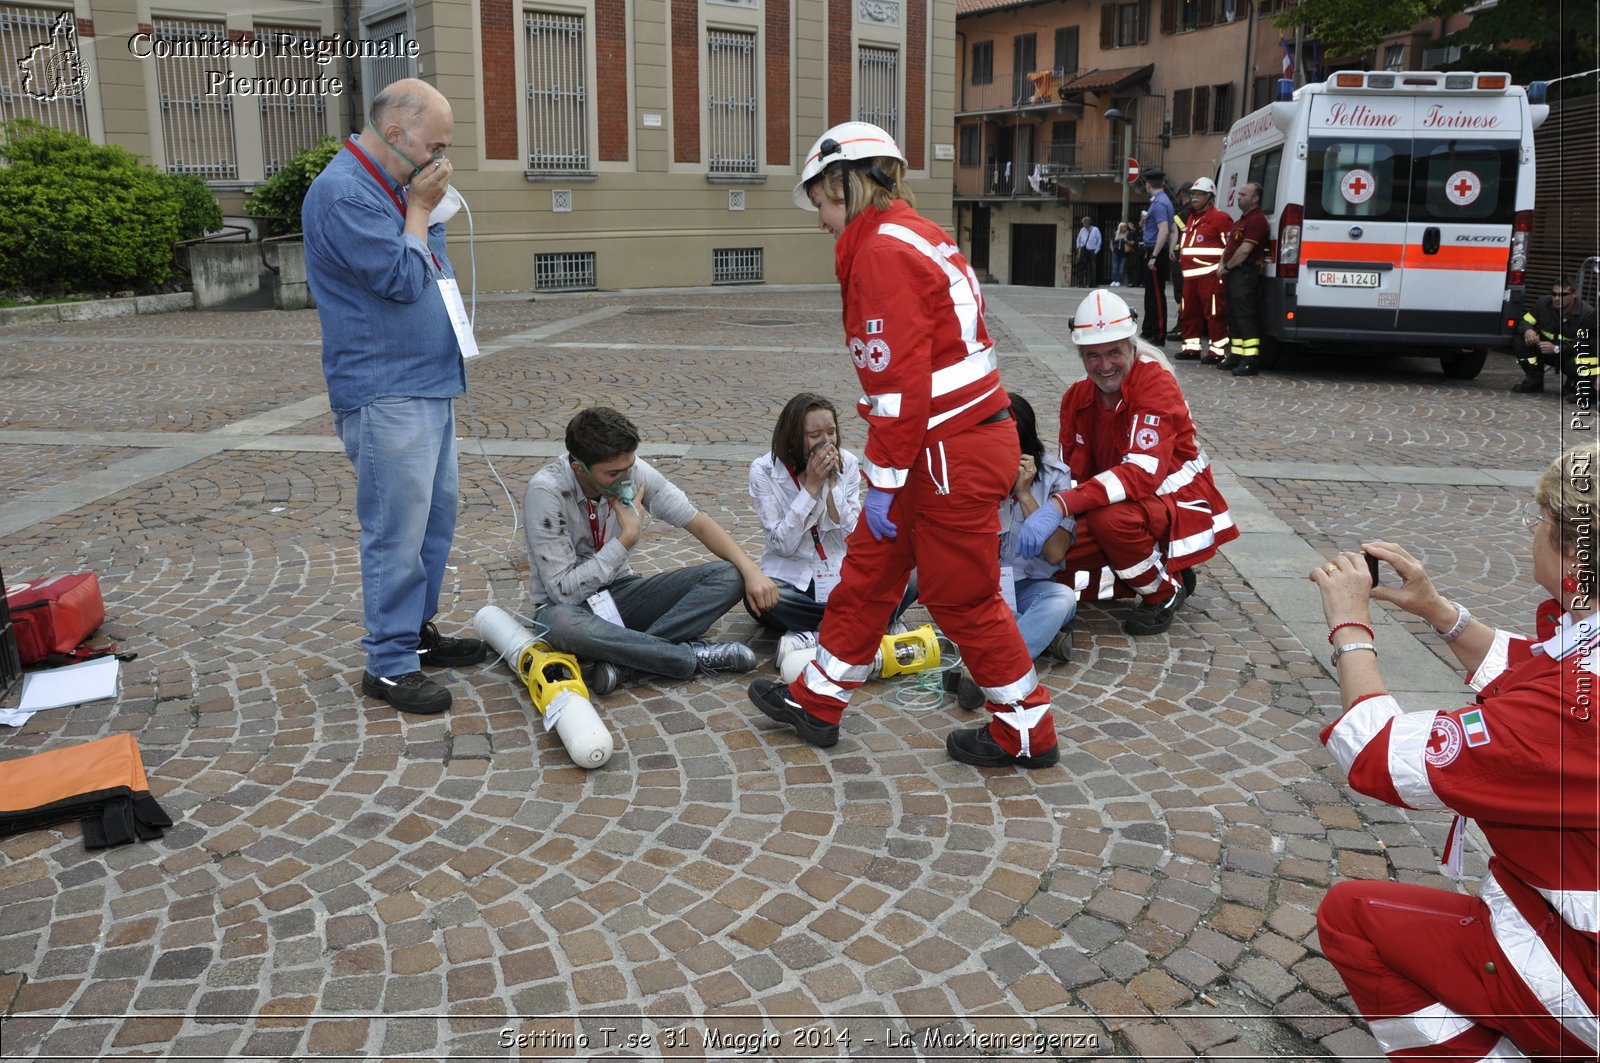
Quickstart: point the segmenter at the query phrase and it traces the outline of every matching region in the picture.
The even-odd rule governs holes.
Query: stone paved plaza
[[[1492,623],[1523,627],[1537,598],[1522,524],[1533,480],[1570,436],[1560,398],[1507,393],[1519,371],[1501,354],[1475,382],[1448,381],[1427,361],[1310,359],[1249,381],[1187,363],[1177,369],[1244,536],[1200,571],[1199,588],[1167,635],[1134,640],[1120,632],[1125,603],[1082,608],[1072,663],[1047,670],[1064,757],[1048,771],[976,770],[947,759],[944,734],[973,720],[951,703],[929,708],[892,681],[863,687],[834,750],[817,751],[755,713],[736,678],[640,684],[596,701],[619,746],[602,770],[576,769],[505,666],[493,661],[451,676],[456,705],[444,718],[406,717],[359,695],[361,612],[352,473],[330,428],[314,312],[195,313],[7,327],[0,335],[0,567],[11,582],[69,570],[100,573],[112,637],[139,657],[124,666],[118,699],[45,712],[0,733],[0,758],[127,731],[138,739],[156,795],[178,822],[162,840],[88,853],[76,825],[0,839],[0,1054],[6,1059],[1239,1059],[1372,1058],[1378,1052],[1317,945],[1314,912],[1327,886],[1344,877],[1446,884],[1437,865],[1447,820],[1353,798],[1317,738],[1339,707],[1310,569],[1321,556],[1372,537],[1395,538],[1423,556],[1440,587]],[[644,452],[747,547],[760,552],[745,476],[789,395],[816,389],[848,408],[858,391],[840,340],[837,290],[820,285],[483,300],[469,402],[458,403],[463,506],[440,624],[460,633],[483,604],[524,607],[528,566],[509,498],[555,456],[569,415],[588,403],[618,406],[645,431]],[[1052,440],[1059,394],[1082,370],[1064,340],[1076,292],[994,286],[989,315],[1007,387],[1032,399]],[[1425,627],[1379,620],[1386,677],[1409,704],[1447,706],[1467,696]],[[644,570],[700,557],[692,538],[655,525],[640,556]],[[737,610],[716,631],[753,642],[769,675],[773,641]],[[844,442],[859,452],[865,430],[850,416]],[[1467,889],[1484,865],[1473,847]]]

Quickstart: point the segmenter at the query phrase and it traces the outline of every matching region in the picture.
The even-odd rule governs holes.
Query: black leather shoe
[[[399,711],[424,715],[438,714],[449,709],[452,703],[452,696],[446,688],[418,671],[391,677],[378,677],[364,671],[362,683],[363,694],[386,701]]]
[[[1008,754],[991,736],[988,724],[975,728],[952,731],[947,737],[947,752],[953,760],[979,767],[994,767],[1017,766],[1028,768],[1044,768],[1058,764],[1060,757],[1059,746],[1025,756]]]
[[[1189,595],[1187,589],[1181,589],[1165,602],[1157,605],[1143,602],[1136,606],[1124,624],[1123,628],[1126,634],[1141,636],[1164,633],[1169,629],[1178,610]]]
[[[777,722],[793,727],[803,741],[820,748],[829,748],[838,743],[839,727],[821,720],[813,716],[789,696],[787,687],[780,682],[765,678],[759,678],[751,683],[748,689],[749,700],[767,717]]]
[[[487,656],[487,647],[481,640],[470,638],[457,638],[441,635],[434,623],[428,622],[421,628],[418,652],[420,663],[427,667],[458,667],[482,662]]]
[[[1515,393],[1541,393],[1544,389],[1543,373],[1539,375],[1526,375],[1523,380],[1513,385],[1510,390]]]
[[[1229,354],[1228,356],[1217,363],[1217,368],[1226,371],[1230,371],[1242,364],[1244,360],[1242,356],[1235,354]]]
[[[1230,375],[1237,377],[1250,377],[1259,375],[1260,368],[1254,359],[1243,359],[1241,364],[1232,369]]]
[[[1201,357],[1199,351],[1189,350],[1180,350],[1172,356],[1174,360],[1189,361],[1198,361]]]

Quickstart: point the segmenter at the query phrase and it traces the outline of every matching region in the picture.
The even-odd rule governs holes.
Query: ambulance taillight
[[[1528,247],[1534,214],[1530,211],[1520,211],[1515,214],[1511,242],[1511,249],[1508,266],[1507,277],[1507,286],[1518,286],[1523,285],[1528,252]]]
[[[1279,280],[1297,278],[1298,274],[1303,216],[1303,206],[1291,203],[1285,206],[1281,215],[1277,246],[1278,253],[1276,275]]]

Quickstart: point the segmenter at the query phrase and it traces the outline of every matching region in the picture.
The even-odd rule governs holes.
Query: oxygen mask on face
[[[632,508],[636,494],[636,486],[630,471],[607,486],[602,486],[598,478],[586,462],[574,458],[584,471],[594,486],[600,490],[602,497]]]

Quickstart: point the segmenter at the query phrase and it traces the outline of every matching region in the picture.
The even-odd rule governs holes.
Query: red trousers
[[[1184,282],[1179,325],[1185,351],[1200,351],[1207,336],[1210,341],[1210,350],[1201,352],[1221,358],[1226,354],[1228,331],[1223,287],[1216,273],[1207,273],[1201,276],[1185,277]]]
[[[1066,557],[1060,581],[1070,583],[1090,600],[1115,596],[1114,583],[1123,584],[1152,605],[1167,601],[1179,586],[1169,573],[1163,548],[1170,530],[1170,514],[1164,502],[1154,497],[1110,504],[1078,515],[1077,536]]]
[[[1047,690],[1038,684],[1031,657],[999,590],[999,508],[1013,487],[1020,454],[1014,423],[1008,420],[974,427],[923,452],[904,487],[896,493],[889,515],[898,528],[896,539],[875,540],[864,517],[849,538],[839,585],[831,592],[820,632],[818,653],[789,691],[812,716],[837,724],[853,690],[874,673],[873,662],[885,630],[915,567],[920,597],[942,632],[958,644],[965,667],[985,694],[991,714],[990,733],[1009,754],[1037,754],[1056,746]]]
[[[1392,1059],[1447,1058],[1458,1061],[1484,1058],[1507,1039],[1527,1057],[1593,1058],[1592,1051],[1560,1025],[1518,975],[1491,931],[1487,904],[1478,898],[1413,885],[1368,881],[1340,882],[1327,894],[1318,911],[1318,940],[1325,955],[1339,972],[1376,1039]]]

